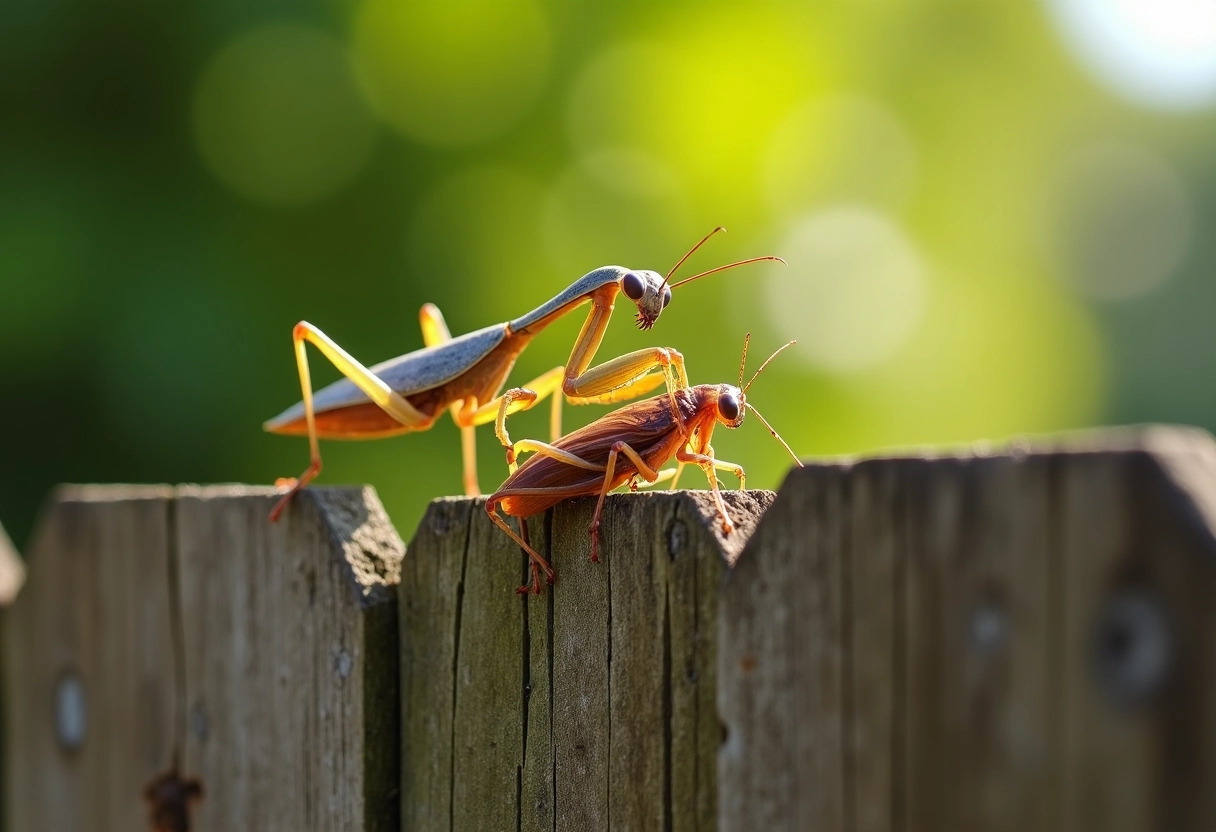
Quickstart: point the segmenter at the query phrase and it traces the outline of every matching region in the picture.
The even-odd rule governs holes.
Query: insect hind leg
[[[343,375],[351,381],[374,403],[390,416],[407,427],[421,427],[430,424],[431,418],[414,408],[409,402],[317,328],[305,321],[300,321],[293,329],[292,336],[302,394],[310,448],[310,465],[294,482],[288,481],[290,488],[271,511],[270,520],[276,522],[291,498],[321,471],[322,465],[318,442],[312,387],[306,349],[307,343],[312,343]]]
[[[554,583],[555,575],[549,563],[521,536],[511,529],[508,523],[498,513],[498,500],[489,500],[485,505],[485,509],[489,518],[523,549],[529,555],[532,577],[531,586],[523,585],[516,590],[518,594],[525,594],[530,591],[534,594],[541,594],[540,572],[543,571],[549,584]],[[521,517],[520,522],[523,529],[523,521]]]
[[[461,425],[460,417],[463,401],[456,401],[449,408],[453,419],[457,424],[461,432],[462,462],[462,477],[466,496],[477,496],[481,493],[477,477],[475,432],[472,426]],[[433,347],[451,341],[451,335],[444,318],[438,307],[431,303],[426,303],[420,308],[419,317],[425,347]]]

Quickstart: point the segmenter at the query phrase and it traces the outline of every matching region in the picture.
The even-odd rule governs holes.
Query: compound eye
[[[740,410],[740,405],[738,400],[733,393],[725,392],[720,395],[717,404],[719,412],[725,420],[733,422],[738,418]]]
[[[663,308],[666,308],[670,301],[672,296],[671,287],[666,287],[664,291],[663,301],[662,302]]]
[[[621,283],[622,289],[627,297],[635,301],[640,300],[643,296],[645,288],[644,282],[640,276],[633,272],[627,272],[622,278]]]

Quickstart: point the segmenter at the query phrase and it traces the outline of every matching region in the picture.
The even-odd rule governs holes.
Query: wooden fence
[[[515,595],[527,568],[521,551],[487,521],[480,501],[447,498],[434,501],[406,549],[368,488],[310,488],[277,526],[265,522],[274,491],[243,487],[80,487],[54,494],[30,545],[26,585],[1,617],[5,830],[398,830],[1216,830],[1216,445],[1207,434],[1177,427],[1077,435],[1051,443],[959,454],[828,462],[793,471],[778,492],[733,492],[727,499],[739,531],[724,538],[704,492],[622,494],[607,502],[602,564],[588,562],[591,500],[572,501],[528,522],[531,541],[556,564],[559,581],[540,598]]]

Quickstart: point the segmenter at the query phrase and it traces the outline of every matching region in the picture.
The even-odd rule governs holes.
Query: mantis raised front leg
[[[665,381],[673,412],[679,414],[673,391],[689,386],[682,354],[673,349],[658,347],[644,348],[607,361],[593,368],[589,366],[602,341],[613,310],[614,290],[602,289],[592,293],[592,306],[561,376],[561,391],[572,404],[606,404],[632,399],[649,392]],[[509,390],[500,397],[495,433],[507,452],[508,464],[514,466],[513,448],[505,423],[507,415],[529,408],[537,401],[555,392],[556,388],[545,384],[544,389],[527,386]],[[560,426],[560,396],[554,396],[555,428]],[[555,442],[561,430],[553,430],[551,437]],[[553,381],[547,375],[542,377],[547,382]]]

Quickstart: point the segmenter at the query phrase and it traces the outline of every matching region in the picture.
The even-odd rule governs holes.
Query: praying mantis
[[[673,289],[713,273],[762,260],[784,261],[774,256],[754,257],[707,270],[670,284],[677,269],[714,234],[725,230],[719,226],[705,236],[664,276],[652,271],[606,266],[591,271],[541,305],[519,317],[453,338],[438,307],[426,303],[419,312],[425,347],[367,368],[320,330],[304,320],[294,326],[292,337],[303,400],[263,424],[271,433],[309,436],[310,466],[298,477],[283,483],[290,486],[271,512],[270,519],[276,521],[294,494],[322,471],[318,439],[373,439],[429,429],[447,409],[461,430],[464,489],[469,496],[479,494],[476,471],[474,427],[494,421],[497,436],[504,446],[511,446],[504,424],[506,416],[526,409],[552,395],[551,439],[559,437],[561,397],[572,404],[611,403],[639,397],[665,382],[669,390],[688,387],[682,354],[672,348],[654,347],[637,350],[591,367],[620,293],[636,306],[636,326],[649,331],[669,303]],[[558,366],[523,385],[498,396],[515,361],[534,336],[560,318],[588,301],[592,306],[565,365]],[[317,391],[312,390],[306,344],[315,346],[345,377]]]
[[[747,402],[746,392],[777,354],[797,342],[791,341],[772,353],[745,385],[742,380],[750,335],[745,340],[737,385],[717,384],[687,385],[643,401],[631,403],[550,444],[526,439],[515,442],[507,453],[513,469],[500,488],[488,497],[484,508],[492,521],[525,550],[530,559],[531,585],[520,586],[516,592],[540,594],[542,571],[551,584],[555,573],[550,565],[497,511],[521,518],[537,514],[567,498],[599,494],[590,529],[592,562],[598,561],[599,528],[606,494],[622,484],[643,481],[651,485],[675,474],[676,470],[659,471],[673,456],[681,464],[697,464],[706,474],[726,535],[734,528],[721,496],[715,470],[731,471],[738,477],[740,490],[745,486],[745,470],[738,464],[717,459],[710,442],[715,425],[721,424],[732,430],[742,425],[746,411],[750,409],[801,468],[801,461],[754,406]],[[533,456],[516,469],[513,461],[519,452],[534,452]]]

